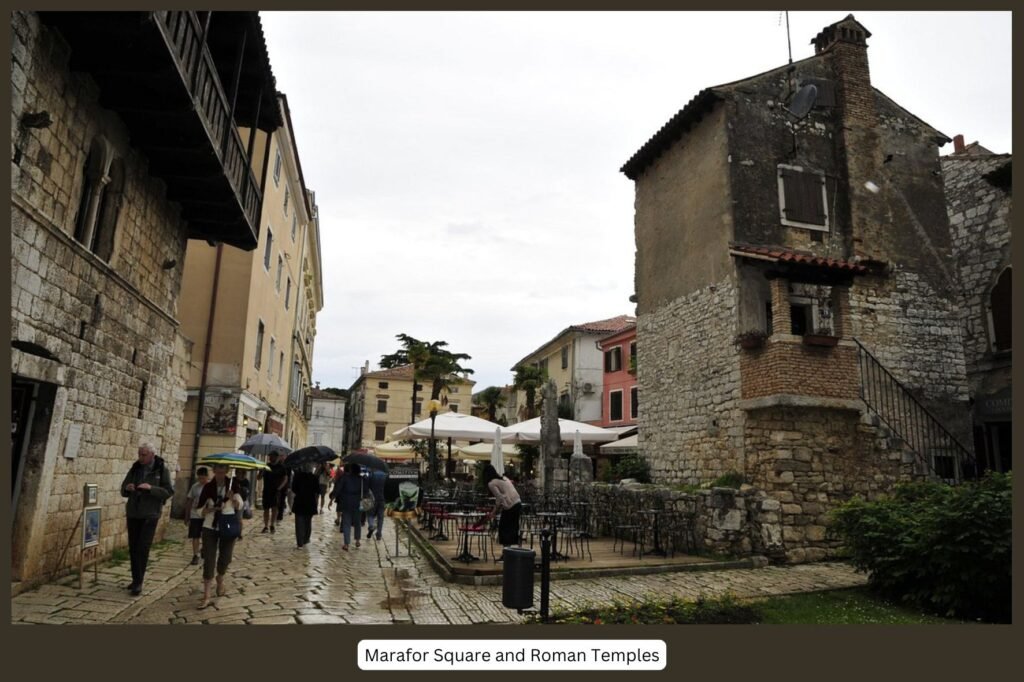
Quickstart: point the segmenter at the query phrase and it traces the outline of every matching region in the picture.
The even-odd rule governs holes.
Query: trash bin
[[[533,607],[533,577],[536,554],[532,549],[506,547],[503,551],[503,593],[502,602],[505,607],[523,610]]]

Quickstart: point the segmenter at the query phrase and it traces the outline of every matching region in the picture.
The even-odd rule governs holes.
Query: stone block
[[[806,550],[802,548],[796,548],[785,551],[785,558],[788,563],[804,563],[806,560]]]
[[[824,548],[810,547],[804,549],[804,560],[807,562],[824,561],[828,556],[828,551]]]
[[[826,540],[826,527],[817,525],[812,525],[805,528],[806,540],[813,542],[820,542]]]
[[[803,509],[800,504],[781,504],[783,514],[803,514]]]

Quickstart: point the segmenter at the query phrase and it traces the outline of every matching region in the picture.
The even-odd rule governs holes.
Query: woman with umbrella
[[[244,503],[241,494],[241,487],[236,479],[226,477],[230,466],[225,463],[214,463],[213,468],[213,479],[207,483],[200,494],[198,505],[203,516],[202,541],[204,591],[202,603],[199,608],[206,608],[210,603],[212,583],[216,577],[217,596],[224,596],[224,577],[232,559],[233,549],[237,536],[225,531],[230,524],[226,521],[222,523],[223,517],[234,516],[240,533],[241,516]]]
[[[355,546],[360,548],[361,530],[361,513],[359,504],[363,491],[363,481],[359,465],[353,462],[345,464],[344,473],[336,481],[333,493],[339,509],[342,515],[343,550],[348,552],[351,534],[351,530],[354,524],[355,532]]]

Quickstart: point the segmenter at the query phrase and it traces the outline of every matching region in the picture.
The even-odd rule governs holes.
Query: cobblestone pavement
[[[124,588],[130,580],[129,562],[101,567],[99,581],[94,583],[90,572],[81,591],[74,575],[12,598],[13,623],[246,623],[471,624],[520,622],[523,617],[501,605],[501,586],[462,586],[441,580],[422,556],[407,557],[404,540],[400,556],[394,556],[394,529],[388,520],[382,542],[364,540],[361,548],[341,551],[341,538],[331,514],[314,517],[313,541],[301,550],[295,546],[292,519],[289,515],[276,534],[261,534],[258,521],[246,522],[245,538],[237,544],[225,584],[228,592],[205,610],[198,609],[202,593],[201,567],[189,565],[190,551],[185,544],[183,523],[173,522],[164,545],[153,550],[142,597],[132,599]],[[551,608],[655,595],[693,598],[730,592],[741,597],[763,596],[864,585],[865,577],[843,563],[819,563],[793,566],[551,581]]]

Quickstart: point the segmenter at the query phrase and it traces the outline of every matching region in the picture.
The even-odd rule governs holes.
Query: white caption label
[[[516,640],[360,640],[358,647],[358,665],[361,670],[662,670],[666,667],[666,643],[662,640]]]

